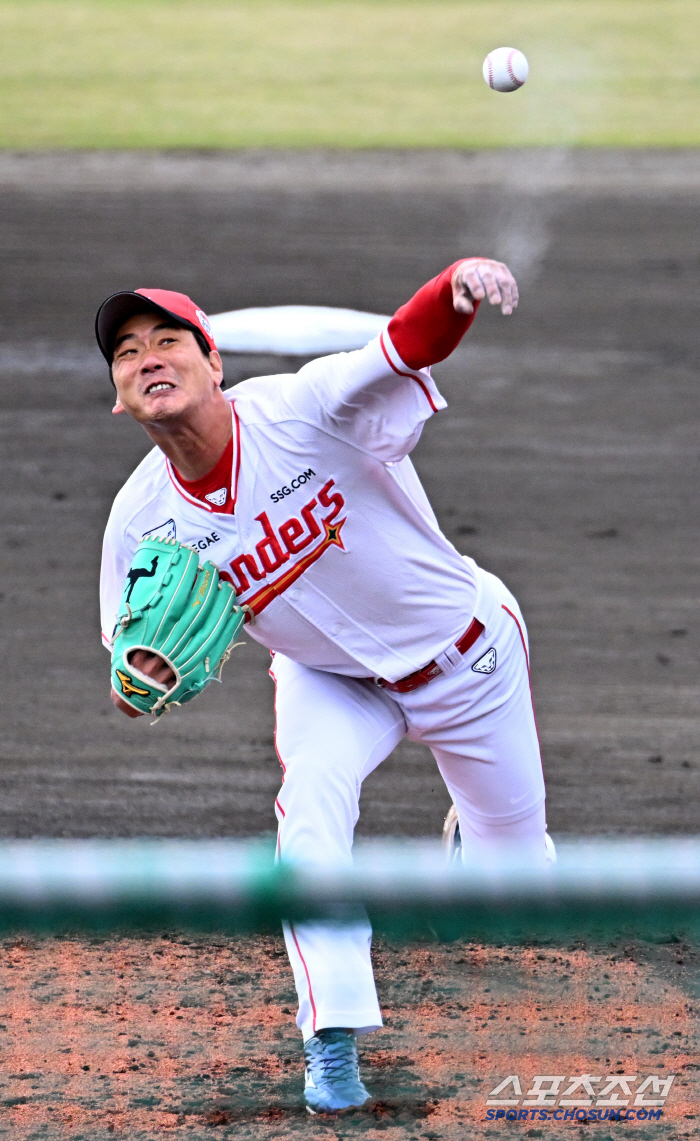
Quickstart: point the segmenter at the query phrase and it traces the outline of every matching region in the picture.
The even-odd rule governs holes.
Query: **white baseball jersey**
[[[233,418],[233,514],[219,514],[184,490],[163,452],[157,446],[145,457],[116,498],[105,533],[101,588],[103,638],[109,644],[126,575],[139,541],[145,534],[166,534],[196,548],[234,583],[241,603],[248,603],[257,615],[248,633],[267,647],[311,667],[352,676],[381,676],[393,682],[420,668],[454,643],[468,625],[475,610],[476,589],[473,569],[442,534],[409,457],[427,419],[446,405],[428,371],[411,370],[401,361],[386,331],[362,350],[314,360],[295,374],[251,379],[228,392]]]
[[[276,652],[271,673],[276,685],[276,746],[285,777],[276,802],[279,857],[325,867],[350,861],[362,781],[405,736],[431,748],[458,810],[464,846],[481,858],[503,843],[519,844],[525,863],[545,860],[544,786],[530,690],[526,631],[516,601],[499,581],[462,556],[441,532],[409,457],[427,419],[446,405],[424,365],[448,356],[472,320],[453,311],[450,266],[398,311],[383,334],[360,351],[317,359],[295,374],[252,379],[229,391],[234,443],[204,480],[185,487],[160,449],[154,447],[117,496],[105,534],[101,589],[103,636],[109,644],[126,575],[141,537],[160,533],[192,545],[234,583],[240,601],[255,611],[249,635]],[[297,1022],[306,1040],[323,1027],[374,1029],[382,1023],[371,968],[369,925],[286,924],[285,935],[300,1002]],[[435,659],[443,673],[413,692],[392,693],[362,678],[402,679]],[[475,616],[483,623],[479,643],[466,656],[453,647]]]

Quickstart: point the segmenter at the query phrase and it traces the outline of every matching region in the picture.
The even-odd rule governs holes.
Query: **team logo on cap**
[[[212,332],[209,320],[205,313],[199,309],[195,309],[196,316],[199,322],[209,337],[212,337]]]

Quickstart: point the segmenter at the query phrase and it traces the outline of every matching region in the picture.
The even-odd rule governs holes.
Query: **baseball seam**
[[[508,55],[506,64],[509,76],[512,82],[518,87],[522,86],[524,81],[522,81],[516,76],[512,66],[512,59],[516,53],[514,49]]]

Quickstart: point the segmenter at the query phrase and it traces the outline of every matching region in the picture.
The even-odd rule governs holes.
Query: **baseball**
[[[516,49],[508,47],[500,47],[489,53],[484,61],[483,68],[483,75],[486,82],[492,89],[501,92],[511,92],[521,87],[525,82],[529,73],[529,64],[523,53]]]

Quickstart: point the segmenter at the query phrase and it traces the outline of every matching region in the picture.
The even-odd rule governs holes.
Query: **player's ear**
[[[223,373],[223,363],[220,355],[216,350],[212,350],[209,354],[209,362],[212,368],[216,385],[222,389],[225,387],[225,383]]]
[[[117,396],[116,402],[112,410],[113,415],[119,414],[124,412],[125,410],[122,405],[120,400]]]

